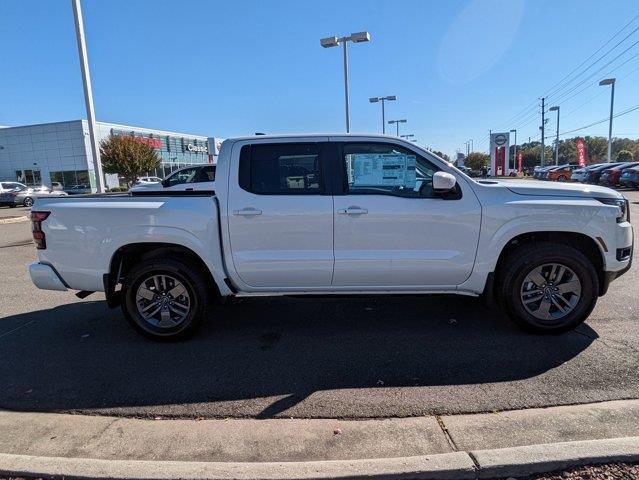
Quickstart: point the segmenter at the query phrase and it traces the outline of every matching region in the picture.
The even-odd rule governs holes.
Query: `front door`
[[[463,283],[472,271],[478,242],[481,213],[479,201],[465,182],[453,194],[441,195],[432,190],[432,176],[439,168],[432,162],[408,148],[389,142],[370,142],[366,143],[343,143],[339,160],[345,176],[344,195],[335,195],[335,265],[333,283],[334,287],[350,287],[356,289],[371,287],[399,290],[425,286],[453,286]]]
[[[231,175],[227,210],[233,266],[238,278],[249,287],[269,289],[280,288],[301,290],[311,287],[330,287],[333,270],[333,200],[325,188],[321,150],[326,143],[309,142],[303,143],[254,144],[241,146],[239,165],[231,170],[239,173],[237,178]]]

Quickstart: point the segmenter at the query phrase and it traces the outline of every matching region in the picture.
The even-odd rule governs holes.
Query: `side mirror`
[[[439,171],[434,173],[433,178],[433,183],[432,183],[434,191],[440,193],[448,192],[454,189],[456,185],[456,180],[455,176],[449,173]]]

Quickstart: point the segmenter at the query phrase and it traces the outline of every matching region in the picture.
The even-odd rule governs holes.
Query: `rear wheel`
[[[560,182],[564,182],[567,181],[567,177],[563,175],[560,175],[558,178],[559,183]]]
[[[123,286],[123,296],[122,308],[126,318],[139,332],[155,340],[168,341],[183,339],[193,334],[201,324],[206,314],[208,301],[207,280],[198,269],[180,261],[164,258],[157,258],[141,262],[132,269],[127,276]]]
[[[591,261],[581,252],[567,245],[544,243],[523,245],[508,257],[500,278],[501,290],[499,294],[501,302],[511,319],[526,329],[537,332],[553,332],[557,333],[572,329],[581,323],[589,316],[597,301],[599,286],[597,273]]]

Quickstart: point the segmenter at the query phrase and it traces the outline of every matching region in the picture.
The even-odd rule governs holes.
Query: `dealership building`
[[[88,122],[83,120],[61,122],[13,127],[0,127],[0,181],[17,181],[30,185],[46,185],[50,187],[53,182],[59,182],[65,189],[75,185],[90,185],[95,192],[96,185]],[[153,147],[161,158],[161,163],[158,169],[147,173],[153,176],[165,177],[176,169],[193,164],[214,163],[220,141],[210,137],[149,129],[101,122],[97,122],[97,132],[98,142],[110,136],[129,136]],[[106,174],[105,178],[107,187],[111,188],[119,185],[118,176]]]

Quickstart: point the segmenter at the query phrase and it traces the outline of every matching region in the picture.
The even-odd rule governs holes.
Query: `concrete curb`
[[[9,224],[25,222],[30,220],[31,219],[27,216],[22,216],[18,217],[15,217],[0,219],[0,225],[5,224]]]
[[[495,478],[513,475],[519,476],[564,469],[582,465],[613,462],[639,462],[639,437],[622,438],[537,445],[498,449],[448,453],[424,456],[383,459],[304,462],[270,462],[256,463],[105,460],[0,454],[0,475],[11,476],[70,478],[83,479],[91,478],[106,479],[145,479],[162,480],[175,478],[196,480],[265,479],[269,480],[318,479],[366,479],[377,478],[442,480],[451,479]]]

